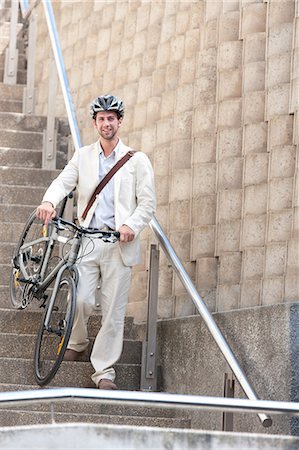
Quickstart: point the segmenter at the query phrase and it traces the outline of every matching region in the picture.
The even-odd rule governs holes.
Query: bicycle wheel
[[[39,273],[49,241],[46,236],[49,236],[51,226],[49,224],[46,228],[40,219],[37,218],[34,211],[30,216],[26,224],[25,225],[16,247],[12,261],[9,289],[11,303],[14,308],[21,309],[25,308],[29,304],[28,296],[32,283]]]
[[[71,273],[67,271],[63,273],[60,280],[53,304],[52,305],[51,298],[45,309],[37,336],[34,357],[35,378],[38,384],[43,386],[49,383],[55,375],[63,359],[64,355],[70,336],[74,318],[75,311],[76,291],[75,283]],[[48,316],[48,324],[45,323]]]

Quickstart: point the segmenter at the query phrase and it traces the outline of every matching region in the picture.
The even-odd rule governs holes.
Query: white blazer
[[[114,182],[114,202],[116,231],[124,224],[128,225],[135,233],[134,241],[119,244],[124,265],[131,266],[139,263],[141,254],[139,234],[152,218],[156,207],[156,202],[153,169],[147,156],[141,152],[136,152],[117,172],[110,182]],[[82,215],[92,194],[99,183],[99,159],[98,144],[94,143],[79,149],[56,179],[51,183],[42,200],[50,202],[56,207],[59,202],[75,188],[78,196],[77,211],[79,223],[85,227],[89,226],[96,207],[96,200],[90,209],[84,221]],[[117,156],[117,161],[131,149],[120,141]]]

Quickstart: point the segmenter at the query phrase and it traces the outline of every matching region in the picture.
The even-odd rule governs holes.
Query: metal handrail
[[[47,24],[53,52],[61,87],[69,123],[72,137],[75,149],[78,150],[81,146],[81,142],[80,135],[74,109],[71,98],[68,80],[65,68],[62,54],[54,15],[51,0],[42,0],[46,17]]]
[[[258,400],[258,397],[248,381],[246,376],[234,355],[229,345],[222,334],[208,309],[197,291],[188,274],[184,268],[162,229],[155,217],[154,217],[150,223],[150,226],[157,238],[159,243],[189,295],[207,326],[215,341],[232,370],[246,395],[251,400]],[[264,414],[259,414],[259,417],[262,423],[266,427],[271,426],[272,422],[271,418]]]
[[[266,400],[252,400],[235,398],[213,397],[193,395],[128,391],[108,391],[89,388],[54,388],[50,389],[31,390],[0,393],[0,407],[5,407],[8,405],[17,405],[20,403],[37,403],[50,401],[77,400],[94,401],[124,402],[154,406],[164,405],[168,407],[199,408],[209,410],[217,410],[235,412],[246,412],[259,413],[262,411],[277,414],[282,414],[299,415],[299,403],[295,402],[276,401]],[[271,426],[268,421],[266,426]]]

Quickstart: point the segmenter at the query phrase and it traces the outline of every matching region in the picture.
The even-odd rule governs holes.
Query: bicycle
[[[34,366],[35,378],[40,387],[48,384],[55,376],[63,360],[71,332],[75,313],[76,295],[76,290],[78,279],[78,270],[75,264],[78,258],[84,258],[83,238],[88,237],[92,242],[92,239],[99,238],[106,242],[116,242],[119,238],[119,232],[84,228],[60,217],[55,218],[46,226],[35,216],[37,212],[33,211],[24,227],[15,250],[12,263],[9,288],[11,304],[16,309],[25,309],[35,298],[39,303],[39,307],[44,309],[35,344],[34,357]],[[51,266],[57,258],[58,262]]]

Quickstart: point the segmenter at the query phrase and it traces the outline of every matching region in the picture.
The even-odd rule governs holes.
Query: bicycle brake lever
[[[63,231],[67,229],[61,222],[59,218],[56,218],[52,219],[52,223],[53,221],[56,227],[58,229],[56,230]]]

